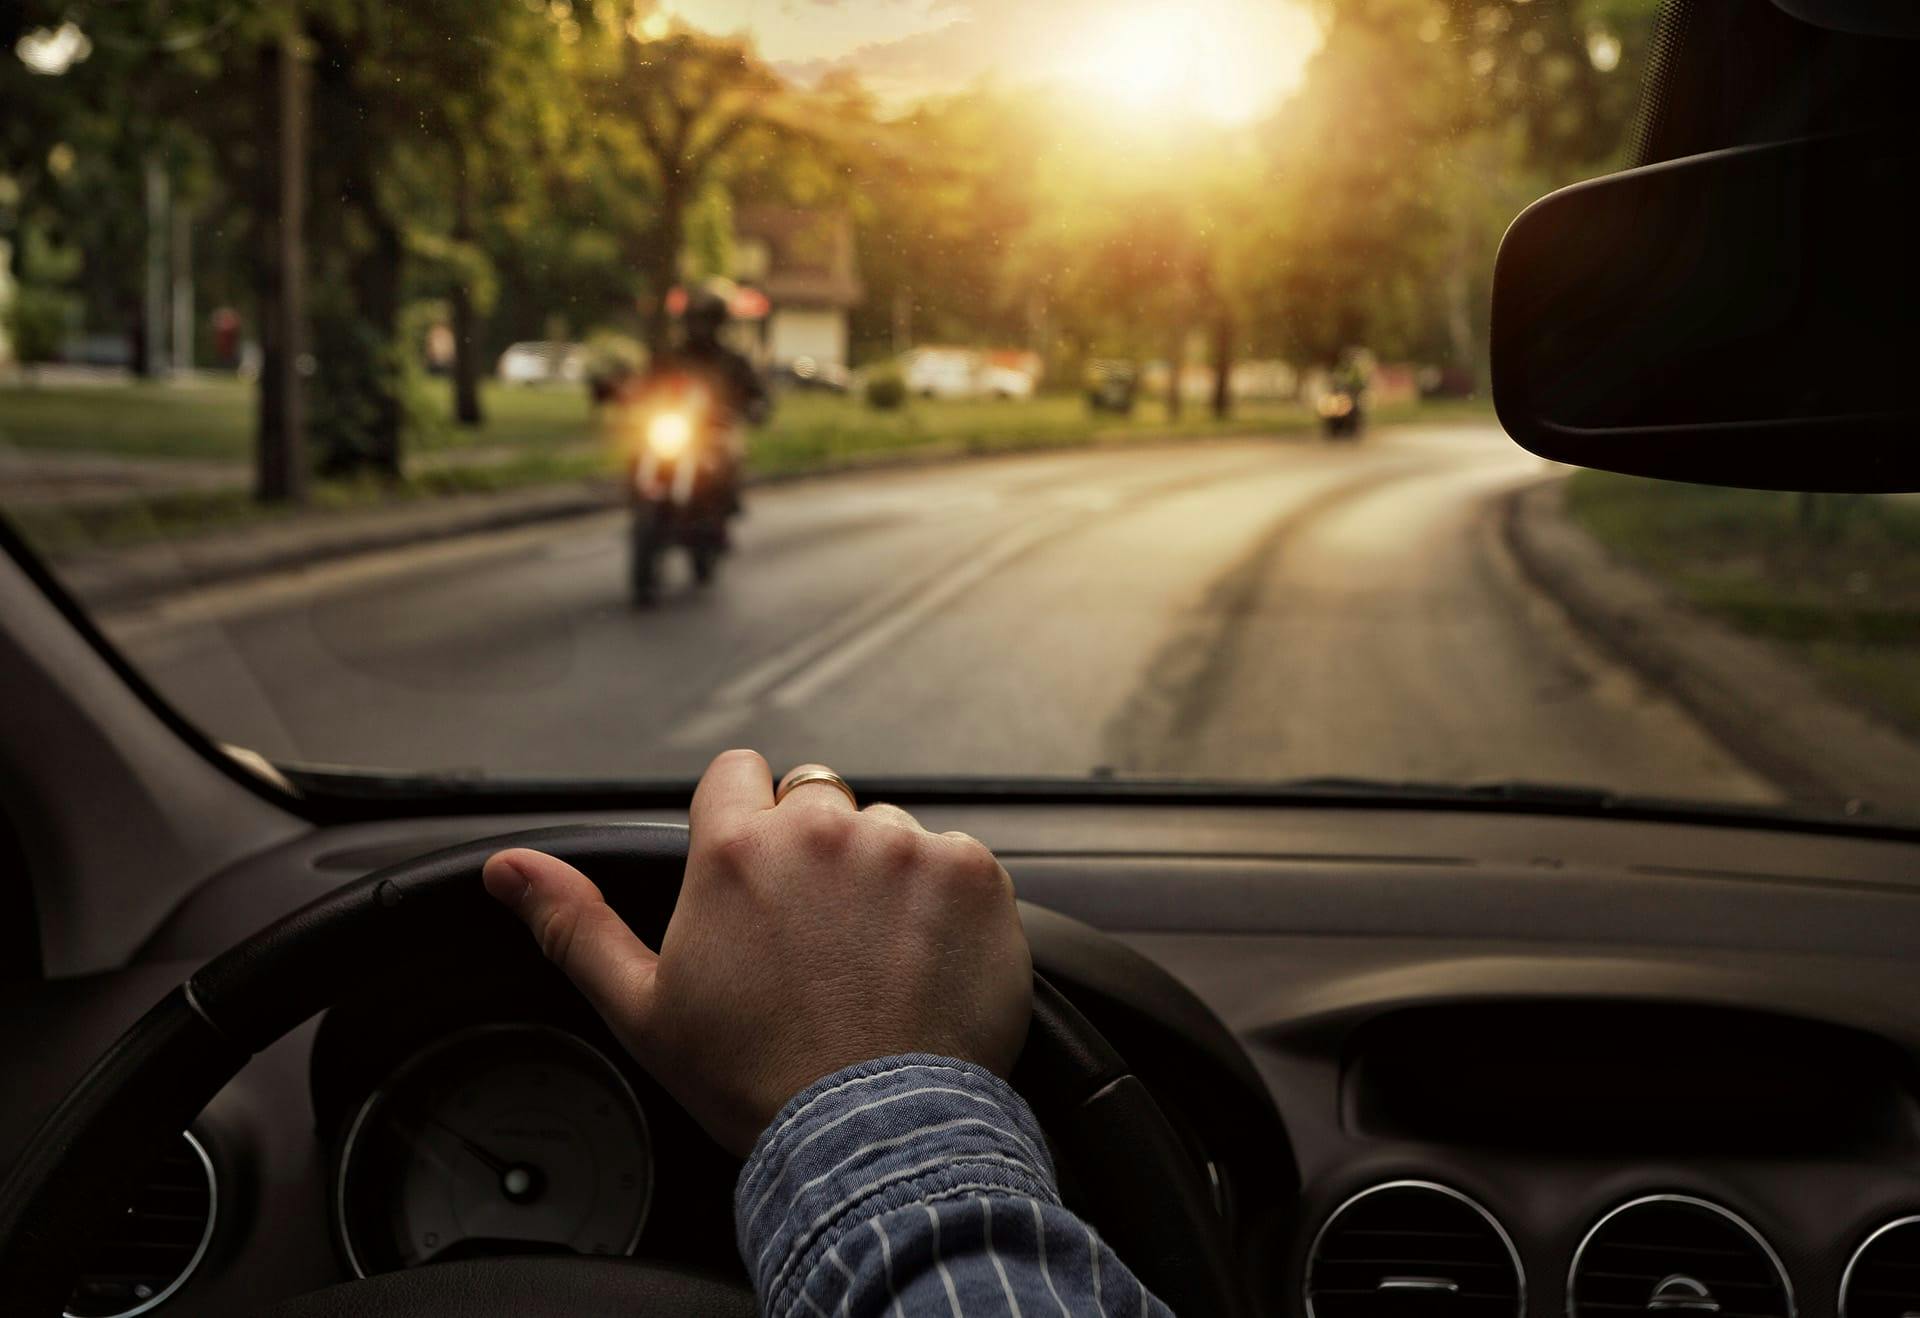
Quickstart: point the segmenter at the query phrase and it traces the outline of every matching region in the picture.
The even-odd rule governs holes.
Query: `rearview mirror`
[[[1912,203],[1920,173],[1920,144],[1879,134],[1857,134],[1714,152],[1630,170],[1564,188],[1531,205],[1509,228],[1497,256],[1492,307],[1492,385],[1499,419],[1517,443],[1542,456],[1587,467],[1684,481],[1810,491],[1907,491],[1920,489],[1920,226]]]

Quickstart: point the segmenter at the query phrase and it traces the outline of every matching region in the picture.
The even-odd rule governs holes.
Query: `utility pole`
[[[291,17],[273,58],[272,78],[276,105],[273,141],[275,162],[271,261],[273,268],[262,302],[263,355],[257,442],[256,495],[263,501],[305,502],[309,481],[305,427],[304,390],[306,344],[304,210],[306,205],[308,76],[297,17]]]

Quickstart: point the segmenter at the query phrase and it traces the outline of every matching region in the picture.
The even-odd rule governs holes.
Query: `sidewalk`
[[[1507,541],[1527,576],[1603,646],[1670,694],[1730,750],[1794,797],[1868,815],[1874,802],[1908,801],[1920,776],[1920,745],[1836,696],[1803,667],[1765,643],[1710,620],[1638,572],[1622,565],[1564,515],[1565,476],[1526,488],[1508,497],[1502,526]]]

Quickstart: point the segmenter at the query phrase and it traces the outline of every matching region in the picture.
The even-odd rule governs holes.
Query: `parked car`
[[[976,396],[981,359],[977,352],[965,348],[923,347],[908,351],[900,361],[909,393],[921,398],[966,398]]]
[[[586,371],[586,353],[582,345],[560,341],[525,341],[510,345],[500,356],[495,370],[499,379],[508,384],[529,385],[559,383],[576,383],[584,378]]]

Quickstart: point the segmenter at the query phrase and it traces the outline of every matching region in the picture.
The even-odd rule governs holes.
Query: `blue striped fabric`
[[[824,1078],[795,1097],[755,1143],[734,1195],[738,1243],[768,1318],[804,1315],[974,1318],[984,1314],[1025,1318],[1170,1316],[1085,1223],[1061,1206],[1050,1157],[1029,1107],[1006,1083],[977,1065],[929,1055],[909,1055],[868,1061]]]

